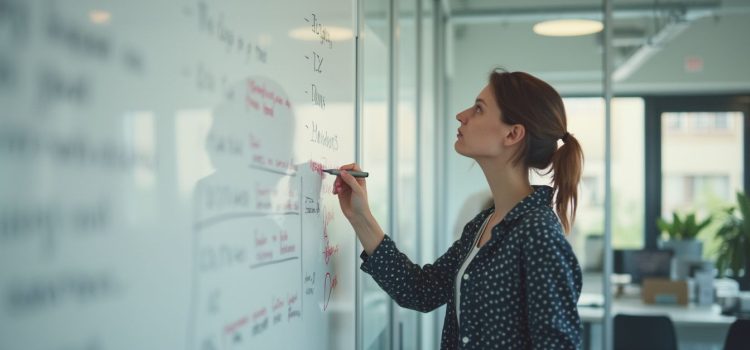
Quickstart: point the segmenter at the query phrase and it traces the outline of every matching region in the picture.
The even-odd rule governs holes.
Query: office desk
[[[735,321],[735,317],[721,315],[719,305],[703,306],[657,305],[645,304],[638,298],[627,297],[629,298],[618,298],[613,301],[612,316],[619,313],[637,315],[668,315],[674,324],[680,350],[699,350],[722,349],[724,341],[730,325]],[[578,311],[584,326],[584,349],[599,349],[601,345],[601,325],[604,314],[604,307],[579,306]]]

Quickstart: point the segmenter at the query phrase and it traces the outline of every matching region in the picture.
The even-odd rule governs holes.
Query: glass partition
[[[432,0],[418,0],[418,11],[420,18],[418,25],[419,30],[417,70],[419,103],[418,110],[417,138],[418,142],[418,179],[417,183],[419,196],[418,213],[419,240],[418,244],[420,264],[433,263],[436,258],[435,249],[437,228],[435,210],[436,204],[435,195],[437,146],[436,129],[442,118],[436,114],[435,101],[435,33],[436,27],[434,23],[435,9]],[[421,336],[418,340],[420,349],[434,349],[439,348],[440,329],[436,325],[436,318],[437,312],[419,314],[420,320],[420,332]]]
[[[722,349],[730,324],[736,319],[731,313],[723,314],[715,296],[736,293],[740,286],[735,279],[719,278],[715,264],[721,239],[716,234],[727,217],[724,210],[736,204],[735,192],[745,189],[747,103],[735,103],[750,90],[750,77],[745,64],[750,58],[746,36],[750,29],[750,3],[740,0],[712,1],[666,1],[643,3],[627,0],[613,0],[612,46],[613,62],[613,148],[617,148],[617,139],[635,138],[623,155],[631,159],[636,152],[642,153],[643,177],[624,173],[617,169],[617,151],[613,152],[613,247],[615,251],[613,303],[614,339],[616,343],[628,338],[636,328],[617,315],[647,316],[657,312],[667,316],[679,349]],[[618,130],[617,100],[625,98],[637,101],[627,114],[644,118],[641,130],[629,129],[633,134]],[[700,232],[693,229],[679,230],[689,237],[696,233],[695,239],[683,239],[666,233],[675,226],[674,213],[683,221],[692,213],[697,223],[713,218]],[[628,234],[618,236],[618,223],[638,212],[641,227],[639,237]],[[644,195],[635,211],[629,204],[618,208],[620,193],[628,195],[637,191]],[[670,260],[655,259],[660,254],[670,254]],[[657,337],[647,341],[653,343],[661,341]]]
[[[579,189],[579,207],[572,231],[567,237],[584,269],[584,281],[581,305],[585,331],[584,348],[602,345],[603,288],[601,271],[604,246],[602,237],[605,229],[605,106],[603,88],[603,37],[602,33],[603,9],[601,1],[560,2],[556,1],[454,1],[452,9],[452,64],[449,69],[450,89],[448,95],[450,106],[446,121],[446,141],[447,167],[448,213],[453,216],[444,234],[456,238],[464,224],[481,210],[491,195],[481,170],[472,160],[457,155],[452,147],[458,123],[453,116],[472,104],[476,96],[487,83],[489,73],[496,68],[512,71],[525,71],[549,83],[563,96],[567,114],[568,131],[576,137],[583,147],[585,159],[582,182]],[[563,35],[562,28],[544,32],[542,27],[556,24],[551,20],[585,20],[594,24],[594,30],[574,35]],[[622,233],[622,244],[639,245],[637,226],[639,222],[635,220],[622,220],[629,231]],[[639,159],[625,157],[633,140],[622,139],[620,147],[622,166],[634,166],[628,171],[637,172]],[[623,128],[638,128],[638,115],[620,119]],[[532,184],[551,184],[551,176],[541,176],[532,172]],[[636,190],[632,191],[636,198],[622,197],[626,206],[638,200]],[[624,111],[637,101],[622,101]]]
[[[417,0],[402,0],[395,2],[397,14],[395,50],[397,54],[396,59],[397,91],[395,132],[396,180],[395,202],[397,223],[394,236],[400,250],[416,263],[420,260],[418,245],[419,235],[417,224],[418,217],[417,206],[418,201],[417,180],[417,115],[418,93],[417,70],[417,53],[419,48],[417,44]],[[417,349],[419,336],[418,321],[418,312],[395,306],[398,316],[399,349]]]
[[[389,65],[390,49],[389,2],[364,0],[360,2],[363,19],[361,38],[363,97],[361,130],[362,154],[362,165],[368,172],[380,175],[367,178],[369,202],[373,214],[384,230],[388,229],[391,220],[389,206],[391,202],[389,195],[390,182],[388,174],[390,170],[388,141],[391,130],[388,115],[390,99],[389,94]],[[360,273],[361,282],[362,310],[361,343],[362,349],[391,349],[391,299],[375,282],[368,274]]]

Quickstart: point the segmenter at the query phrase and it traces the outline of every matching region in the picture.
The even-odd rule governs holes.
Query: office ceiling
[[[750,26],[742,23],[750,23],[750,0],[658,0],[654,1],[634,0],[614,0],[613,5],[614,82],[647,81],[657,75],[662,82],[679,81],[685,77],[675,78],[667,73],[682,74],[694,64],[703,71],[703,63],[719,65],[694,76],[696,81],[710,81],[713,86],[721,86],[723,80],[730,81],[734,90],[746,90],[750,85],[750,79],[741,78],[739,83],[734,70],[748,71],[741,62],[750,60],[744,47],[750,46]],[[533,67],[534,62],[544,61],[542,70],[555,76],[563,83],[571,79],[579,82],[587,73],[595,84],[600,80],[595,71],[601,71],[602,33],[591,35],[584,38],[553,41],[528,33],[533,24],[544,20],[570,18],[602,19],[603,0],[450,0],[452,22],[458,50],[471,50],[478,45],[462,44],[461,41],[478,43],[476,36],[485,36],[484,42],[499,42],[507,49],[499,53],[489,50],[488,54],[506,64]],[[655,67],[655,62],[683,66],[682,71],[666,67]],[[561,57],[567,50],[573,60],[549,59]],[[651,90],[648,86],[641,84],[635,90]],[[513,48],[522,48],[523,54],[512,53]],[[589,57],[574,58],[587,52]],[[738,64],[727,64],[729,57]],[[565,71],[572,72],[567,77]],[[661,55],[668,58],[658,59]],[[481,66],[485,63],[476,61]],[[715,60],[708,59],[717,56]]]

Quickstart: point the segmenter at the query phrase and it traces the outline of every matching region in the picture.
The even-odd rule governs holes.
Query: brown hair
[[[582,149],[578,141],[567,132],[567,120],[562,99],[555,89],[545,82],[525,72],[512,72],[496,69],[489,75],[489,82],[501,112],[501,120],[507,124],[522,124],[527,132],[523,143],[512,159],[513,165],[517,165],[522,161],[527,170],[533,167],[539,171],[549,168],[542,176],[553,172],[553,188],[556,193],[554,207],[566,234],[570,232],[576,215],[578,200],[578,186],[581,176],[584,158]],[[558,139],[563,139],[563,145],[558,148]]]

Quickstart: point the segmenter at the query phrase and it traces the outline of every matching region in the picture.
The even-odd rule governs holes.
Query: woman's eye
[[[477,112],[481,112],[481,107],[477,105],[476,107],[475,105],[475,111]]]

